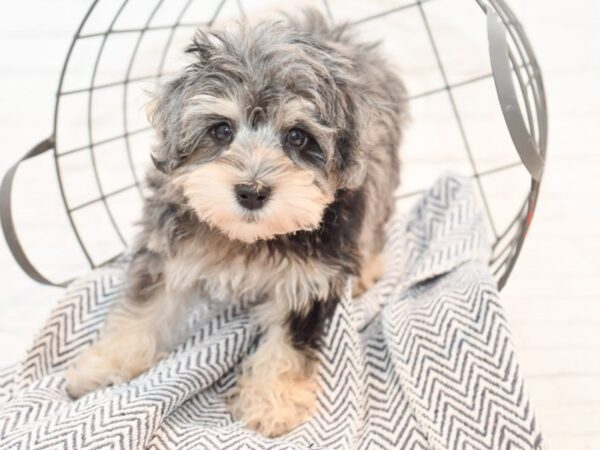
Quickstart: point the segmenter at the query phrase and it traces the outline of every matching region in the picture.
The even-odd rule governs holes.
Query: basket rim
[[[533,49],[523,27],[513,12],[504,0],[474,0],[485,14],[490,6],[497,13],[516,49],[516,54],[509,53],[513,67],[518,67],[517,57],[522,62],[526,62],[525,67],[529,80],[533,80],[532,86],[537,124],[536,145],[541,157],[545,162],[547,151],[548,119],[546,97],[541,70]],[[538,200],[541,181],[543,174],[543,170],[539,180],[532,179],[529,194],[510,224],[495,241],[493,248],[494,254],[500,242],[511,233],[514,235],[491,261],[490,266],[500,262],[494,271],[500,290],[504,287],[514,268],[519,257],[532,221]],[[93,0],[83,17],[69,45],[60,73],[54,108],[52,136],[46,141],[56,142],[59,125],[59,108],[62,98],[67,91],[63,91],[70,59],[77,43],[82,37],[83,29],[101,0]],[[101,263],[96,263],[86,247],[71,213],[59,162],[61,154],[54,143],[51,148],[54,155],[54,163],[61,199],[66,212],[71,229],[82,252],[91,269],[116,260],[122,253]],[[103,42],[97,56],[91,84],[82,91],[93,91],[99,86],[94,86],[94,77],[106,37],[113,31],[112,27],[128,0],[124,0],[107,31],[98,35],[103,36]],[[125,248],[127,244],[111,214],[98,179],[97,181],[107,213]],[[172,31],[163,53],[161,64],[161,71],[164,64],[164,59],[175,31],[182,25],[178,22],[169,27]],[[142,31],[131,59],[127,73],[127,81],[117,82],[126,86],[130,81],[131,67],[144,31]],[[128,158],[135,181],[138,192],[142,195],[140,184],[133,167],[133,163],[128,147]],[[213,23],[225,3],[233,0],[221,0],[208,26]],[[158,0],[146,26],[146,30],[155,12],[166,0]],[[329,17],[333,20],[328,0],[321,0]],[[423,4],[431,0],[415,0],[414,4],[421,8]],[[91,135],[88,147],[93,154],[93,146],[99,143],[92,142]],[[182,15],[193,0],[187,0]],[[475,169],[474,177],[478,183],[480,175]],[[31,272],[21,265],[27,273],[35,279]],[[125,127],[127,136],[139,131],[134,130],[128,133]],[[157,79],[160,75],[147,77]],[[92,118],[88,114],[88,122]]]

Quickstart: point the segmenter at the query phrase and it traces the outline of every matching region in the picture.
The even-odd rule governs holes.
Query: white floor
[[[550,111],[550,142],[546,173],[536,215],[520,259],[502,295],[531,396],[550,449],[600,449],[600,156],[597,133],[600,122],[600,4],[597,0],[570,2],[555,0],[509,0],[527,29],[544,71]],[[22,153],[51,133],[54,95],[63,58],[73,33],[88,5],[82,0],[1,0],[0,8],[0,172],[4,172]],[[36,284],[25,276],[13,261],[4,242],[0,239],[0,365],[18,360],[61,291]],[[26,206],[19,216],[19,229],[29,242],[48,249],[48,254],[56,255],[62,244],[54,228],[45,225],[45,219],[61,212],[45,202],[34,204],[40,193],[54,184],[51,174],[48,178],[49,159],[27,164],[18,182],[16,195]],[[54,262],[43,255],[37,259],[51,266]],[[409,183],[411,167],[407,162],[406,172]],[[376,0],[388,7],[393,1]]]

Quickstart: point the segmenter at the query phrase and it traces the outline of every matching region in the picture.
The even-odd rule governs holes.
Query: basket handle
[[[19,265],[26,273],[29,277],[42,284],[60,287],[66,286],[68,282],[56,283],[49,280],[38,271],[28,259],[18,238],[15,227],[12,214],[11,196],[12,192],[14,178],[18,168],[21,163],[26,160],[44,153],[49,150],[54,149],[55,141],[53,136],[40,142],[29,151],[7,171],[0,186],[0,221],[5,238],[9,248],[13,256]]]
[[[509,59],[509,50],[506,35],[506,30],[496,12],[488,6],[487,11],[487,25],[490,57],[494,82],[498,98],[500,103],[503,116],[512,140],[522,162],[535,181],[540,181],[544,167],[544,161],[539,153],[537,144],[527,128],[518,100],[512,76],[512,72]]]

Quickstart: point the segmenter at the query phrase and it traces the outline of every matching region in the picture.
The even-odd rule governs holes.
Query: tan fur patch
[[[235,122],[240,122],[242,114],[240,110],[240,103],[230,98],[223,98],[205,94],[197,94],[189,99],[189,104],[183,115],[183,121],[188,122],[196,116],[216,115],[231,119]]]
[[[67,391],[72,397],[77,398],[91,391],[111,385],[129,381],[156,364],[172,347],[176,339],[176,325],[181,319],[187,305],[186,299],[173,296],[168,299],[161,296],[142,304],[134,305],[128,303],[111,312],[99,340],[80,354],[66,373]]]
[[[287,433],[310,418],[316,406],[316,385],[314,381],[312,363],[306,355],[292,346],[284,330],[279,326],[271,326],[264,337],[259,348],[242,365],[242,373],[238,378],[236,388],[230,393],[229,406],[233,417],[248,427],[264,435],[274,437]]]
[[[180,175],[174,181],[175,185],[181,187],[190,204],[201,219],[222,231],[231,238],[246,242],[251,242],[301,230],[313,230],[319,226],[324,209],[333,201],[333,194],[325,183],[318,183],[314,172],[297,166],[279,149],[270,147],[261,142],[261,136],[248,137],[246,142],[243,137],[227,151],[226,156],[219,160],[204,164]],[[234,192],[235,184],[259,183],[268,186],[272,189],[271,197],[263,208],[254,212],[245,210],[237,202]]]
[[[176,257],[166,262],[165,271],[165,282],[169,291],[190,290],[199,285],[209,297],[225,301],[241,299],[257,300],[267,295],[273,301],[269,303],[269,311],[276,315],[280,314],[283,321],[285,316],[274,309],[275,304],[289,312],[292,308],[301,311],[309,306],[313,300],[324,300],[328,298],[331,278],[334,274],[334,269],[323,263],[316,260],[305,261],[290,256],[284,259],[273,259],[266,249],[254,255],[250,260],[242,253],[236,252],[230,241],[223,237],[223,242],[216,241],[210,252],[202,251],[203,247],[192,241]]]
[[[384,268],[383,263],[383,257],[380,253],[364,261],[361,271],[360,276],[353,279],[353,297],[357,297],[361,295],[373,286],[381,276]]]

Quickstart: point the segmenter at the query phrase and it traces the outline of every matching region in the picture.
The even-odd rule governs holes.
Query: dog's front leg
[[[315,409],[316,397],[316,388],[314,369],[315,358],[314,351],[321,334],[324,320],[331,313],[333,302],[316,301],[304,311],[289,310],[283,305],[268,303],[258,308],[255,317],[263,332],[258,349],[243,362],[242,369],[230,398],[230,410],[234,418],[240,421],[246,426],[266,436],[274,437],[285,434],[310,418]]]
[[[111,312],[98,341],[80,354],[66,374],[68,393],[75,398],[100,388],[129,381],[148,369],[164,356],[172,347],[174,339],[174,330],[178,329],[177,322],[181,319],[178,299],[160,293],[142,303],[137,303],[128,299],[124,301]]]
[[[81,353],[66,373],[67,391],[72,397],[76,398],[94,390],[128,381],[150,368],[173,347],[187,304],[187,297],[182,293],[166,290],[162,273],[154,270],[152,257],[147,255],[134,260],[128,274],[128,288],[125,296],[110,313],[98,341]]]

